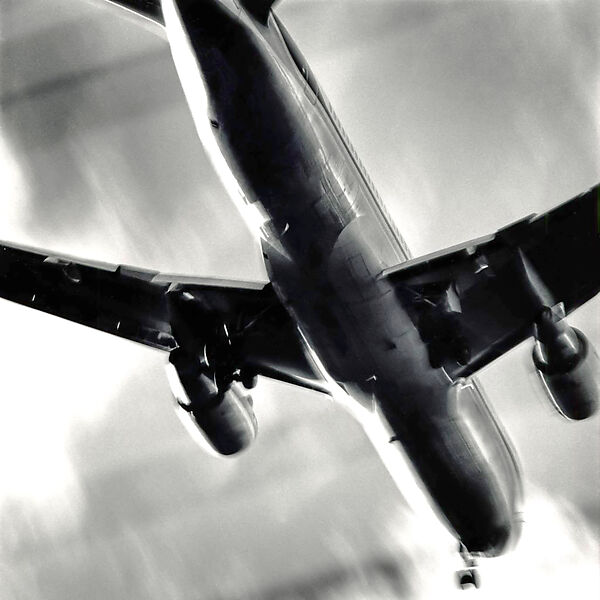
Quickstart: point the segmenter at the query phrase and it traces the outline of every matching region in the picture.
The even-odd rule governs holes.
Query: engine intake
[[[583,420],[593,415],[597,410],[600,397],[600,361],[593,347],[582,332],[569,326],[565,319],[555,321],[549,309],[544,311],[536,324],[536,343],[533,350],[533,362],[543,382],[547,395],[561,415],[572,420]]]

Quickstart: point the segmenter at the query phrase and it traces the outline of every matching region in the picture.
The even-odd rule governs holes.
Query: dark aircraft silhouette
[[[564,417],[574,420],[589,418],[596,410],[600,393],[599,359],[583,333],[569,326],[565,316],[600,292],[600,189],[599,185],[543,215],[531,215],[488,236],[423,257],[412,258],[308,66],[268,0],[126,0],[117,3],[164,26],[197,131],[233,198],[250,210],[260,230],[264,260],[270,280],[268,285],[167,275],[125,266],[104,265],[0,243],[0,297],[168,352],[171,384],[181,406],[215,452],[232,456],[250,445],[258,430],[248,391],[261,375],[332,395],[337,387],[370,411],[377,412],[390,431],[390,442],[400,444],[449,529],[456,535],[467,568],[458,574],[460,585],[478,584],[473,560],[478,556],[496,556],[506,551],[519,535],[520,474],[510,443],[486,402],[474,374],[525,339],[535,337],[532,360],[549,400]]]

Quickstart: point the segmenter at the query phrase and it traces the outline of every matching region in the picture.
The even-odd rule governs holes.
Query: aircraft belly
[[[430,388],[448,389],[449,381],[441,369],[431,369],[427,351],[414,324],[404,309],[390,284],[384,279],[377,278],[384,265],[379,251],[377,230],[367,217],[357,217],[344,227],[329,251],[329,255],[317,263],[311,262],[311,257],[300,256],[295,252],[283,253],[268,244],[264,245],[268,271],[275,288],[297,320],[309,342],[333,377],[339,381],[368,391],[373,389],[373,380],[394,381],[404,391],[395,400],[400,404],[410,404],[416,401],[420,407],[433,401],[437,394],[432,394]]]

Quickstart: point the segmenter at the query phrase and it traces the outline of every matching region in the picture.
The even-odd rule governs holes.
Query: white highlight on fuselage
[[[376,401],[362,403],[348,394],[328,373],[324,365],[310,345],[305,335],[299,330],[307,351],[319,373],[327,383],[333,399],[337,403],[359,422],[395,484],[410,507],[420,521],[420,531],[429,539],[449,548],[456,545],[455,539],[442,524],[439,515],[432,500],[424,490],[406,454],[398,442],[390,443],[389,441],[393,433],[386,425],[383,417],[378,410]]]
[[[232,172],[220,148],[213,132],[214,130],[209,120],[208,105],[208,96],[204,84],[200,68],[174,0],[162,0],[162,9],[166,30],[171,52],[184,94],[197,131],[205,151],[229,196],[244,219],[250,231],[258,238],[261,233],[261,227],[265,221],[265,217],[258,212],[256,207],[249,203],[239,183]]]

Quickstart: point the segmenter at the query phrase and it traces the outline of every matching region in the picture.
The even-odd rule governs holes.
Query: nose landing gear
[[[471,568],[463,570],[457,572],[457,583],[461,589],[465,589],[471,586],[475,587],[476,589],[480,587],[480,580],[479,575],[476,569]]]
[[[462,589],[466,589],[471,586],[477,589],[480,587],[481,583],[479,574],[476,568],[477,567],[477,563],[475,559],[468,551],[464,544],[460,543],[459,546],[459,552],[465,564],[465,568],[456,572],[457,585]]]

